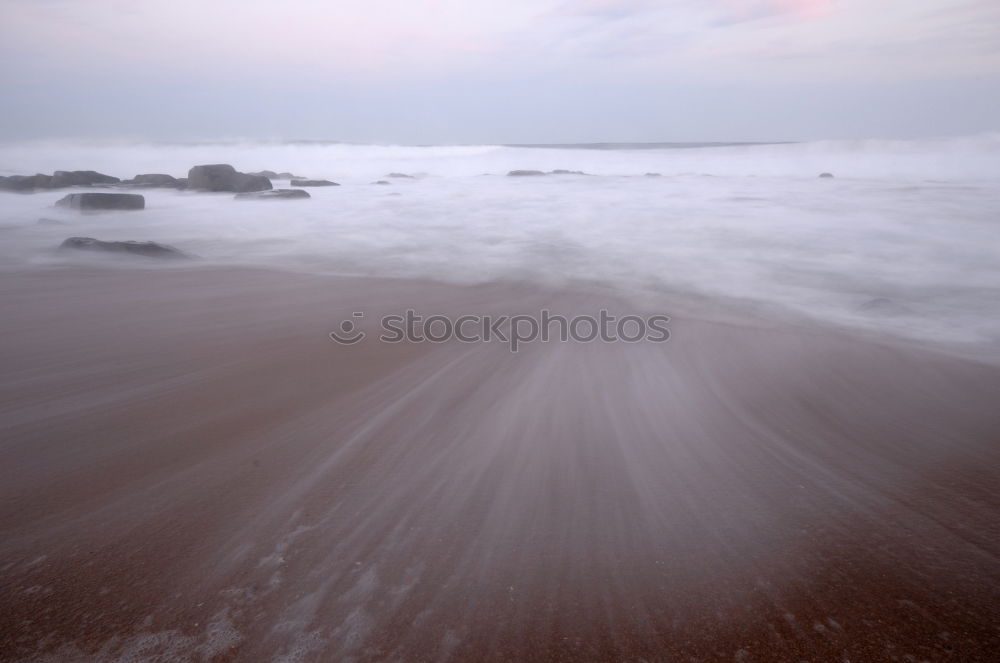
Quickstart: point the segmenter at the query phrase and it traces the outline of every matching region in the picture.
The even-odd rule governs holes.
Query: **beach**
[[[1000,474],[1000,367],[902,339],[759,315],[665,295],[637,303],[616,290],[499,279],[476,284],[296,273],[274,269],[206,266],[159,269],[66,265],[6,272],[0,283],[0,413],[0,659],[7,661],[261,660],[548,661],[990,661],[1000,649]],[[378,318],[412,309],[441,315],[636,312],[670,315],[669,342],[529,342],[515,353],[501,342],[380,342]],[[328,334],[360,310],[368,337],[355,344],[337,344]]]

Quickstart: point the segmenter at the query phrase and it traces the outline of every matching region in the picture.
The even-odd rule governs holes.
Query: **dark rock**
[[[253,192],[269,190],[273,188],[269,179],[265,177],[250,175],[248,174],[238,173],[231,190],[239,193],[248,192]]]
[[[373,182],[373,184],[378,185],[390,185],[392,184],[388,181],[384,180],[380,180]]]
[[[525,176],[542,176],[546,174],[543,171],[535,170],[511,170],[507,175],[512,177]]]
[[[562,169],[551,170],[549,174],[560,175],[587,175],[582,171],[574,171]]]
[[[74,193],[66,196],[56,202],[57,206],[67,207],[82,210],[140,210],[145,208],[145,201],[143,195],[118,193]]]
[[[17,175],[6,177],[0,179],[0,190],[14,191],[19,192],[27,192],[39,188],[51,188],[52,176],[41,174],[37,174],[32,176],[23,176]]]
[[[83,186],[115,184],[120,182],[119,178],[106,175],[93,171],[57,171],[52,175],[37,174],[30,176],[22,176],[18,175],[0,178],[0,190],[17,191],[22,192],[37,189],[49,189],[64,188],[72,186]]]
[[[303,179],[293,179],[289,182],[291,186],[306,187],[339,186],[339,184],[335,182],[327,180]]]
[[[403,173],[393,172],[387,175],[386,177],[391,178],[398,178],[415,179],[415,177],[411,175]]]
[[[819,178],[834,178],[833,174],[828,172],[824,172],[819,175]]]
[[[218,192],[222,191],[239,193],[272,190],[270,179],[262,175],[240,173],[229,164],[213,164],[211,165],[201,165],[191,168],[188,175],[188,187],[192,189]]]
[[[102,174],[95,171],[55,171],[50,184],[51,188],[61,188],[71,186],[87,186],[105,184],[115,184],[121,182],[119,178]]]
[[[124,181],[123,184],[148,187],[153,187],[178,188],[178,180],[171,175],[163,174],[138,174],[133,179]]]
[[[272,189],[274,190],[242,193],[236,194],[235,199],[242,200],[273,200],[296,199],[306,199],[311,197],[309,193],[302,189]]]
[[[197,165],[190,169],[188,174],[189,186],[194,189],[214,191],[226,191],[230,190],[239,173],[230,165],[226,164]]]
[[[172,247],[151,242],[121,241],[105,241],[83,237],[72,237],[65,240],[60,246],[60,250],[78,250],[113,253],[124,253],[146,257],[175,259],[188,257],[186,254]]]

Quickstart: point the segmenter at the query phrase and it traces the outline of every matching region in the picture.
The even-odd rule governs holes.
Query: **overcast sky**
[[[240,137],[419,143],[765,140],[870,137],[907,138],[1000,131],[1000,0],[269,0],[0,0],[0,138],[77,137],[136,137],[168,140]]]

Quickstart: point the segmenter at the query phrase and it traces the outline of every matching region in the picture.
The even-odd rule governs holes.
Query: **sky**
[[[1000,0],[269,0],[0,0],[0,140],[72,137],[183,140],[227,138],[291,139],[414,144],[661,141],[753,141],[858,138],[916,138],[1000,132]]]

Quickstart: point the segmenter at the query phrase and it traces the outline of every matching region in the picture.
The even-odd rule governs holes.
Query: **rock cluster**
[[[56,189],[74,186],[87,186],[116,184],[120,182],[119,178],[106,175],[93,171],[55,171],[52,175],[38,174],[30,176],[23,176],[17,175],[0,177],[0,190],[27,192],[37,189]]]
[[[0,176],[0,191],[29,192],[71,187],[111,186],[129,188],[168,188],[215,192],[249,193],[273,190],[271,179],[289,179],[293,186],[307,187],[340,186],[337,182],[324,179],[310,179],[283,172],[265,170],[254,173],[239,172],[230,164],[205,164],[192,167],[186,178],[178,178],[168,174],[158,173],[139,174],[128,181],[94,171],[57,171],[51,175],[39,174],[27,176],[23,175]],[[60,203],[70,206],[81,204],[72,202],[79,199],[72,198]],[[285,195],[275,197],[307,197],[300,194]],[[392,174],[399,177],[411,177],[404,174]]]

